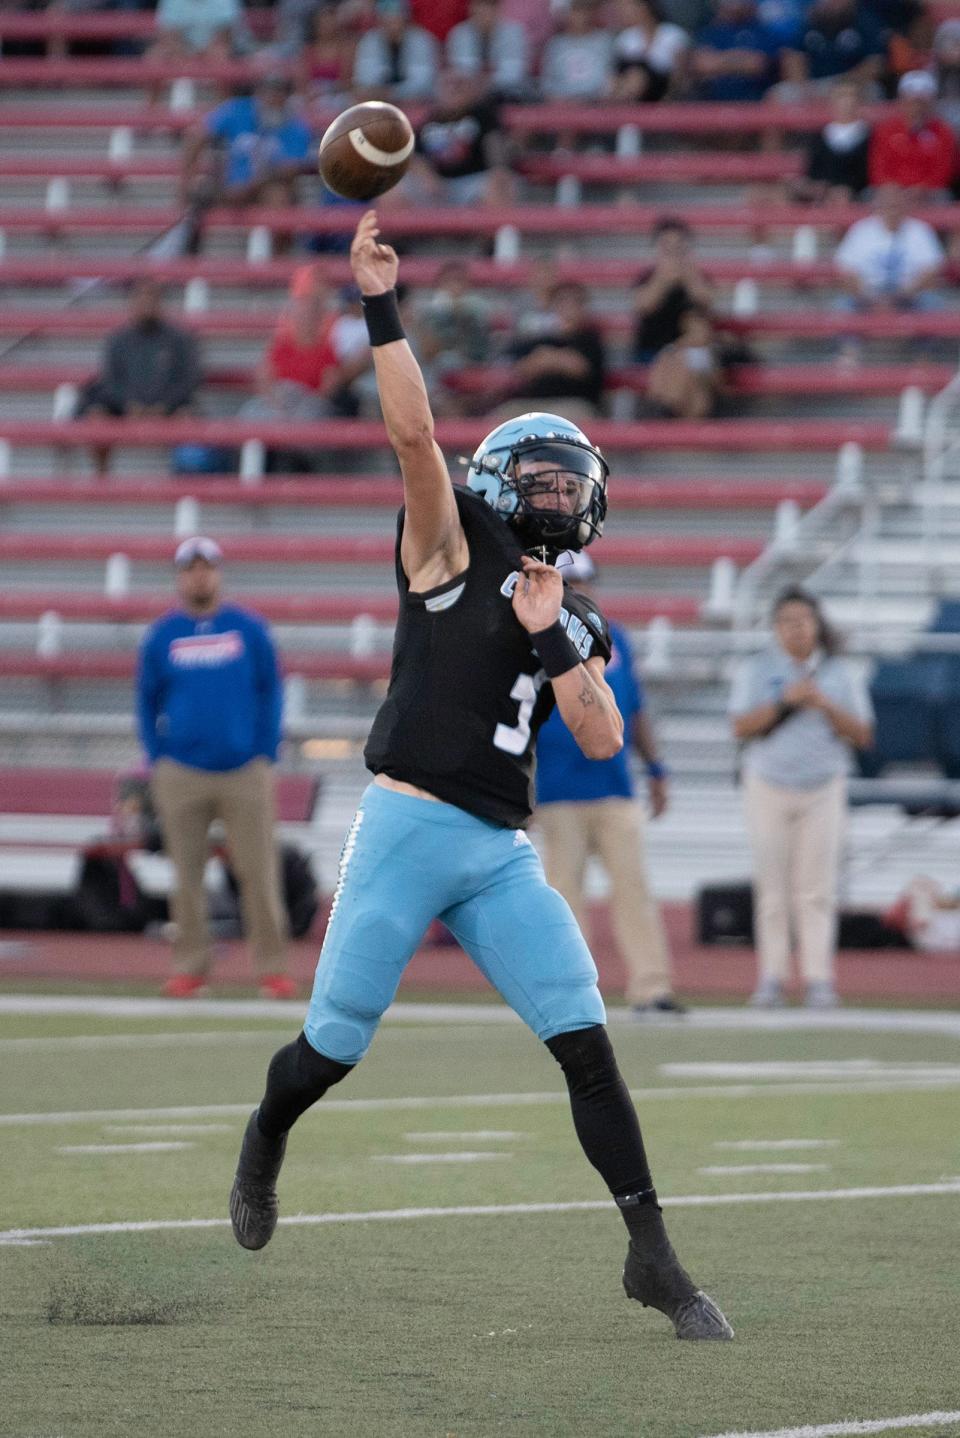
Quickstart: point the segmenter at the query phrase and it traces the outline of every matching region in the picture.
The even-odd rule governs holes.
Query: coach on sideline
[[[262,995],[274,998],[293,998],[296,988],[285,972],[286,934],[275,839],[274,765],[279,747],[282,691],[275,649],[266,625],[256,614],[221,602],[222,553],[216,542],[203,536],[183,540],[174,557],[179,605],[150,626],[141,645],[137,683],[137,709],[141,742],[151,764],[151,789],[177,880],[171,906],[177,929],[174,947],[177,971],[163,988],[167,997],[188,998],[204,988],[211,962],[203,881],[211,822],[220,819],[226,832],[231,862],[238,879],[245,932],[250,943]]]

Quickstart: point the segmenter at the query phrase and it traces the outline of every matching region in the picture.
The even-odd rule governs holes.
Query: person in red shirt
[[[916,70],[903,75],[898,86],[899,113],[877,125],[872,135],[869,152],[869,178],[872,186],[895,184],[911,191],[914,198],[947,198],[958,167],[957,142],[949,125],[935,115],[936,82],[929,72]]]
[[[310,422],[330,417],[335,411],[331,400],[344,381],[330,333],[337,315],[330,309],[328,290],[312,264],[295,271],[288,305],[280,318],[257,371],[257,392],[240,410],[242,418]],[[312,457],[296,450],[270,451],[267,460],[268,471],[287,469],[307,471],[314,469]]]

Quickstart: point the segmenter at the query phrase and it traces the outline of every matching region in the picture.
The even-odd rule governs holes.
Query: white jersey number
[[[510,698],[518,702],[519,708],[517,724],[511,727],[501,723],[497,724],[493,740],[494,746],[512,755],[519,756],[526,752],[530,739],[530,722],[539,691],[547,676],[542,669],[535,675],[524,673],[519,674],[510,692]]]

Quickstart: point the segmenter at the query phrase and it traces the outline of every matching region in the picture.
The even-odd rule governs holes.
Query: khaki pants
[[[782,788],[748,773],[744,780],[746,815],[755,865],[755,922],[760,981],[770,979],[783,982],[788,976],[792,934],[795,938],[800,974],[806,983],[833,981],[838,872],[846,809],[846,782],[843,775],[811,790]]]
[[[600,858],[611,881],[610,909],[614,932],[627,972],[626,997],[632,1005],[644,1004],[671,993],[667,946],[659,910],[649,890],[646,874],[643,813],[636,799],[610,798],[596,801],[549,803],[537,809],[537,821],[544,838],[544,862],[547,881],[567,900],[582,930],[587,934],[583,879],[589,856]]]
[[[178,929],[174,949],[177,971],[196,976],[205,976],[211,964],[203,875],[209,852],[208,835],[212,821],[220,819],[225,829],[231,864],[239,884],[244,926],[258,975],[276,973],[285,969],[286,924],[280,889],[278,854],[274,835],[275,811],[273,767],[264,759],[256,759],[238,769],[220,773],[196,769],[162,758],[152,770],[151,789],[163,831],[165,847],[175,869],[176,885],[172,898],[172,914]]]

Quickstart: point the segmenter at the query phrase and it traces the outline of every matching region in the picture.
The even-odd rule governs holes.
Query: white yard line
[[[278,1037],[266,1029],[244,1031],[232,1030],[219,1030],[211,1032],[197,1032],[28,1037],[0,1039],[0,1055],[8,1051],[17,1055],[34,1051],[42,1052],[49,1049],[73,1051],[81,1050],[162,1048],[196,1045],[201,1046],[226,1046],[241,1042],[268,1042],[276,1044]]]
[[[141,1135],[174,1134],[182,1135],[187,1134],[191,1135],[217,1133],[237,1133],[236,1125],[230,1124],[161,1124],[104,1124],[104,1132],[118,1134]]]
[[[737,1031],[815,1031],[912,1032],[960,1038],[960,1011],[875,1009],[854,1007],[824,1012],[799,1008],[766,1012],[731,1006],[695,1008],[678,1029],[723,1029]],[[63,1014],[119,1018],[260,1018],[299,1026],[305,1005],[297,1001],[287,1002],[218,998],[183,1000],[143,997],[8,994],[0,996],[0,1014]],[[519,1022],[515,1014],[504,1005],[491,1003],[457,1004],[401,1003],[393,1004],[384,1018],[389,1022],[481,1025]],[[614,1006],[607,1014],[610,1024],[638,1027],[629,1009]]]
[[[788,1163],[758,1163],[739,1165],[715,1165],[702,1167],[697,1170],[701,1174],[713,1176],[723,1176],[749,1174],[793,1174],[828,1171],[830,1166],[826,1164]]]
[[[960,1065],[928,1062],[892,1062],[863,1058],[851,1059],[825,1060],[697,1062],[671,1062],[658,1065],[658,1071],[669,1079],[684,1078],[727,1080],[755,1080],[766,1078],[777,1081],[816,1079],[831,1079],[868,1081],[873,1079],[932,1078],[954,1079],[960,1076]]]
[[[492,1141],[512,1141],[529,1136],[523,1132],[510,1130],[488,1130],[482,1129],[462,1132],[446,1131],[407,1132],[402,1136],[409,1142],[457,1142],[473,1140]]]
[[[717,1149],[743,1151],[813,1150],[841,1146],[841,1139],[769,1139],[767,1140],[747,1140],[715,1141],[712,1146]]]
[[[371,1161],[400,1165],[445,1164],[471,1163],[511,1158],[511,1154],[500,1151],[491,1151],[466,1150],[453,1152],[413,1153],[390,1155],[371,1155]]]
[[[882,1434],[921,1428],[941,1427],[960,1422],[960,1410],[948,1411],[937,1411],[883,1419],[851,1420],[822,1424],[812,1424],[775,1430],[745,1432],[739,1431],[715,1435],[710,1438],[858,1438],[862,1435]]]
[[[76,1145],[59,1146],[56,1151],[62,1154],[76,1155],[97,1154],[123,1155],[133,1153],[150,1153],[180,1151],[194,1148],[194,1143],[183,1141],[157,1141],[155,1142],[104,1144]]]
[[[631,1096],[637,1103],[693,1099],[745,1099],[760,1095],[793,1097],[811,1094],[866,1094],[940,1091],[960,1088],[960,1079],[934,1078],[893,1081],[872,1081],[865,1083],[754,1083],[630,1089]],[[507,1108],[569,1103],[566,1091],[478,1094],[356,1099],[325,1099],[311,1112],[311,1117],[333,1112],[425,1111],[449,1108]],[[252,1098],[244,1103],[129,1109],[0,1113],[0,1128],[51,1124],[102,1123],[132,1120],[248,1116],[257,1101]]]
[[[451,1217],[492,1217],[587,1211],[611,1211],[611,1200],[597,1200],[417,1208],[295,1215],[279,1218],[280,1226],[311,1226],[344,1223],[384,1222]],[[674,1196],[664,1199],[669,1207],[711,1207],[749,1204],[839,1200],[860,1201],[877,1198],[914,1197],[938,1195],[960,1195],[960,1183],[956,1182],[824,1190]],[[97,1234],[223,1228],[229,1226],[229,1218],[207,1218],[106,1222],[78,1225],[0,1230],[0,1244]]]

